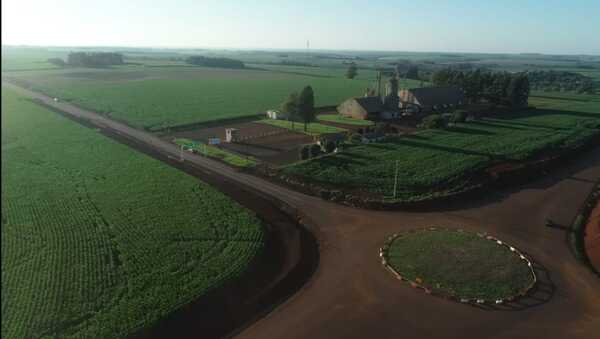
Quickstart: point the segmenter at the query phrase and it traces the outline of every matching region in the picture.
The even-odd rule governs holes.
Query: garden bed
[[[526,295],[536,282],[536,277],[531,262],[520,251],[496,238],[485,234],[473,233],[460,230],[433,228],[417,230],[391,236],[380,251],[381,263],[400,280],[408,282],[412,287],[419,288],[428,293],[465,303],[490,304],[501,304]]]

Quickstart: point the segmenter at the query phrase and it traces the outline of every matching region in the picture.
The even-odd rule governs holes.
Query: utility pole
[[[394,199],[396,198],[397,188],[398,172],[399,162],[400,161],[396,160],[395,174],[394,187],[394,191],[393,195]]]

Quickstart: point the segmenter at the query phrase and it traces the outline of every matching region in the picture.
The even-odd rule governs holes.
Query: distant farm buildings
[[[465,100],[463,91],[461,89],[452,87],[427,87],[423,88],[418,88],[401,90],[398,92],[399,100],[399,108],[411,111],[418,113],[425,113],[455,108],[464,104]]]
[[[386,120],[398,118],[401,112],[416,113],[427,113],[439,111],[444,111],[458,107],[464,104],[465,100],[463,91],[457,88],[449,87],[430,87],[398,90],[396,82],[391,82],[385,97],[373,96],[357,97],[348,99],[337,107],[338,113],[343,116],[357,119],[368,120]]]
[[[365,97],[351,98],[345,101],[336,108],[339,114],[343,116],[357,119],[370,120],[379,118],[379,115],[384,111],[384,107],[380,97],[376,96],[369,96]]]

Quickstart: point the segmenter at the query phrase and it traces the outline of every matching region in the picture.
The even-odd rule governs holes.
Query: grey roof
[[[377,96],[371,96],[369,97],[362,97],[354,98],[359,105],[368,113],[377,113],[382,111],[383,109],[383,105],[380,98]]]
[[[428,106],[450,104],[455,104],[460,101],[464,101],[464,94],[462,90],[458,88],[452,87],[425,87],[423,88],[414,88],[409,90],[415,97],[420,104],[424,106]]]

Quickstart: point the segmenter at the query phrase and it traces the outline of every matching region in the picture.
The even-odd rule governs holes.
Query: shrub
[[[419,127],[425,129],[441,129],[445,127],[446,123],[444,119],[438,114],[431,114],[433,115],[426,116],[422,121]]]
[[[300,160],[305,160],[309,159],[310,155],[310,147],[307,145],[305,145],[301,147],[299,151],[299,156]]]
[[[336,146],[335,142],[334,142],[330,140],[324,143],[324,151],[327,153],[331,153],[335,150]]]
[[[310,146],[310,157],[313,158],[320,155],[322,153],[321,150],[321,146],[317,144],[314,144]]]
[[[349,138],[350,143],[354,144],[358,144],[362,142],[362,136],[359,134],[351,134]]]
[[[465,111],[463,110],[456,110],[458,111],[454,112],[450,120],[453,123],[463,123],[466,121],[467,115]]]

